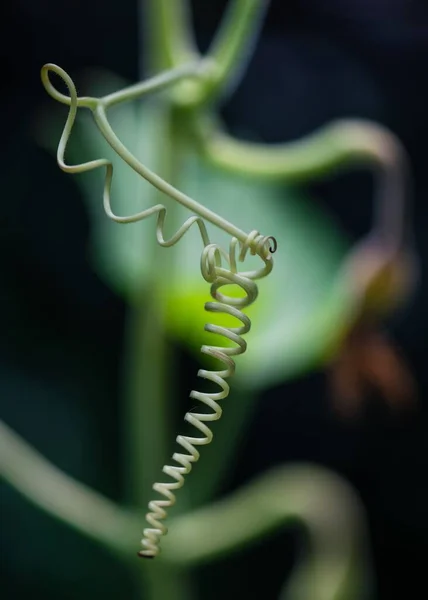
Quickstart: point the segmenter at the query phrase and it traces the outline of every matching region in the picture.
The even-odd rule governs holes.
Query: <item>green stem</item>
[[[113,130],[101,105],[94,110],[94,118],[102,135],[119,156],[134,170],[161,192],[184,206],[197,215],[223,230],[243,243],[247,242],[248,234],[212,211],[185,194],[158,174],[142,164],[137,158],[120,140]],[[159,204],[137,214],[125,217],[113,217],[118,221],[130,223],[151,216],[163,207]],[[107,171],[104,196],[109,199],[113,169],[110,164]],[[172,156],[178,156],[178,152],[174,150],[172,142],[167,147]],[[65,137],[60,146],[61,158],[68,138]],[[172,239],[177,239],[177,233]],[[76,168],[82,170],[81,165]],[[173,179],[168,176],[169,182]]]
[[[186,62],[198,59],[200,55],[197,51],[190,22],[190,8],[187,0],[147,0],[140,3],[142,7],[141,14],[143,44],[142,55],[144,57],[149,54],[145,67],[149,66],[150,71],[157,71],[181,65]]]
[[[264,15],[270,0],[231,0],[212,42],[204,62],[211,67],[205,78],[198,81],[183,85],[175,93],[176,104],[194,108],[207,104],[217,97],[225,94],[225,89],[237,84],[239,77],[245,70],[246,65],[252,54],[252,47],[262,23]],[[150,27],[146,27],[146,33],[151,49],[151,67],[155,71],[179,66],[186,62],[200,59],[200,54],[196,46],[191,25],[189,2],[182,0],[159,0],[155,2],[148,2],[146,13]]]
[[[335,121],[296,141],[273,145],[253,143],[237,140],[223,132],[215,118],[205,115],[192,118],[193,133],[205,158],[215,166],[242,176],[293,183],[305,182],[331,175],[338,169],[347,166],[369,165],[375,173],[377,186],[372,231],[386,248],[395,251],[403,246],[411,237],[408,181],[409,177],[409,167],[406,153],[399,139],[388,129],[376,123],[362,120],[345,120]]]
[[[106,108],[122,102],[128,102],[133,100],[155,92],[159,92],[170,87],[175,83],[183,79],[203,77],[204,72],[207,68],[204,62],[200,61],[182,65],[171,70],[164,71],[148,79],[132,85],[107,95],[99,99],[93,98],[81,98],[78,102],[78,106],[86,106],[90,108],[96,108],[96,105],[100,103]]]
[[[125,376],[126,390],[125,395],[124,434],[126,445],[125,463],[128,474],[128,495],[133,504],[141,509],[148,503],[151,484],[156,480],[166,457],[166,450],[170,438],[167,423],[168,406],[167,402],[168,382],[165,370],[170,358],[164,336],[162,310],[156,282],[152,281],[146,285],[135,298],[133,304],[129,306],[125,342],[125,361],[126,369]]]
[[[365,560],[366,528],[362,506],[352,489],[341,478],[322,468],[310,465],[297,465],[273,469],[228,497],[209,506],[171,520],[169,535],[163,546],[163,559],[178,565],[193,566],[206,563],[243,548],[286,525],[297,522],[304,526],[309,537],[308,551],[285,587],[281,598],[324,600],[349,600],[360,597],[361,587],[367,575]]]
[[[168,422],[169,407],[167,399],[168,393],[172,391],[168,384],[174,378],[171,372],[171,357],[165,337],[164,318],[164,301],[162,281],[168,281],[171,268],[171,256],[154,241],[151,248],[153,267],[150,279],[140,290],[133,304],[127,330],[129,334],[127,363],[130,368],[127,375],[128,389],[128,403],[125,421],[125,434],[129,440],[126,463],[129,467],[132,495],[135,503],[140,506],[147,501],[150,487],[157,479],[166,458],[170,437]],[[186,23],[185,4],[180,0],[172,3],[161,0],[147,0],[140,3],[141,16],[140,35],[143,43],[140,55],[140,77],[144,80],[144,72],[161,71],[177,63],[174,57],[192,54],[185,49],[191,46]],[[170,179],[175,179],[175,133],[172,123],[172,109],[166,105],[159,104],[159,125],[162,142],[158,148],[158,168]],[[171,83],[172,78],[181,78],[187,71],[188,67],[181,68],[156,78],[160,85]],[[101,131],[110,134],[121,150],[122,145],[111,129],[103,111],[101,111]],[[105,107],[123,99],[123,91],[104,98]],[[126,97],[133,97],[141,92],[141,83],[124,90]],[[155,188],[152,195],[157,196],[158,192]]]
[[[231,85],[236,86],[239,82],[239,76],[245,72],[246,66],[252,55],[252,50],[263,22],[263,17],[269,4],[269,0],[230,0],[223,18],[205,58],[214,65],[211,77],[203,85],[203,90],[198,105],[206,104],[221,95],[225,95],[226,88],[229,92]]]
[[[186,570],[170,563],[165,562],[161,558],[157,558],[155,561],[151,561],[144,573],[148,595],[143,596],[144,600],[151,597],[155,600],[191,600],[195,594],[191,580],[186,575]]]
[[[121,508],[111,501],[89,487],[73,479],[51,463],[22,438],[4,423],[0,421],[0,474],[6,481],[33,503],[53,517],[67,524],[85,536],[89,537],[126,561],[135,556],[131,548],[138,543],[138,530],[139,522],[135,515]]]
[[[171,252],[155,244],[152,248],[153,267],[149,283],[145,287],[133,308],[134,320],[129,330],[132,336],[130,344],[131,356],[130,391],[126,424],[130,441],[129,454],[132,458],[129,470],[135,500],[139,505],[151,499],[147,493],[151,487],[162,475],[161,469],[167,458],[167,451],[173,438],[170,429],[171,402],[174,402],[173,383],[176,379],[173,369],[173,360],[165,335],[165,282],[169,281],[173,266]],[[137,572],[137,581],[141,581],[141,591],[144,598],[150,597],[154,600],[188,600],[191,596],[185,573],[158,560],[157,564],[148,563],[146,568]],[[163,141],[157,147],[159,170],[171,181],[176,181],[179,167],[177,159],[180,143],[175,125],[174,114],[170,106],[159,104],[159,139]],[[159,29],[158,13],[159,3],[149,2],[147,6],[150,35],[146,47],[150,57],[152,67],[164,68],[162,53],[169,38],[161,35],[158,40],[152,37]],[[174,215],[174,202],[169,208],[169,221]],[[164,11],[164,5],[161,9],[161,22]],[[155,188],[154,197],[159,194]]]
[[[162,71],[147,79],[143,77],[141,81],[100,98],[84,96],[77,96],[77,92],[74,84],[70,76],[60,67],[52,63],[48,63],[44,65],[41,71],[41,78],[44,86],[48,94],[57,101],[64,105],[71,106],[72,102],[70,97],[59,92],[52,84],[49,77],[49,72],[54,72],[63,79],[68,88],[74,92],[75,98],[75,105],[79,108],[87,108],[94,110],[101,105],[106,109],[117,104],[143,98],[146,95],[162,91],[169,88],[183,80],[199,79],[203,79],[207,77],[210,71],[209,64],[201,60],[187,63],[171,69]]]
[[[309,181],[331,173],[335,169],[345,165],[374,164],[391,169],[401,162],[402,156],[401,145],[395,136],[385,128],[377,124],[366,121],[353,120],[335,121],[307,136],[296,141],[279,144],[261,144],[237,140],[225,133],[213,118],[206,115],[194,119],[193,126],[197,141],[206,159],[219,168],[245,176],[250,176],[268,180],[291,182]]]
[[[171,409],[170,402],[175,402],[172,395],[176,378],[173,371],[173,361],[165,335],[164,318],[165,310],[164,281],[168,282],[173,266],[171,253],[155,243],[152,247],[153,267],[149,283],[145,287],[133,308],[135,320],[129,330],[132,336],[130,341],[131,357],[130,391],[125,435],[129,435],[129,454],[132,459],[128,467],[135,500],[139,506],[151,499],[148,495],[149,489],[161,474],[161,469],[167,457],[167,450],[172,440],[169,429]],[[176,52],[182,52],[184,47],[177,47],[177,37],[169,37],[177,29],[181,34],[179,14],[174,14],[177,21],[168,23],[165,2],[157,0],[145,2],[147,22],[145,49],[150,60],[149,64],[140,64],[141,77],[143,70],[163,70]],[[191,597],[186,580],[182,572],[160,563],[136,566],[137,579],[141,584],[142,597],[147,598],[147,592],[152,600],[186,600]],[[177,175],[177,141],[173,112],[170,106],[159,104],[159,123],[161,144],[157,148],[159,169],[169,180],[175,180]],[[170,206],[169,218],[173,215],[174,206]],[[180,2],[172,3],[178,12]],[[159,194],[155,188],[154,197]]]
[[[352,489],[341,478],[320,467],[308,465],[295,465],[273,469],[228,497],[210,506],[170,519],[170,534],[164,539],[162,557],[148,564],[144,580],[156,600],[186,600],[191,597],[182,569],[211,561],[238,550],[292,522],[299,522],[306,528],[309,538],[308,555],[298,566],[285,590],[287,598],[350,600],[358,596],[367,573],[365,562],[366,527],[362,506]],[[138,569],[132,549],[140,517],[120,508],[100,494],[71,478],[49,462],[6,425],[0,422],[0,470],[2,477],[38,507],[109,549],[128,564],[133,560],[134,569]]]
[[[131,336],[129,342],[131,371],[128,380],[130,384],[127,416],[125,420],[126,434],[129,441],[127,462],[133,490],[134,504],[140,507],[145,506],[155,493],[151,489],[153,483],[162,477],[162,467],[167,459],[174,437],[171,427],[174,399],[174,382],[176,378],[172,353],[165,335],[165,282],[169,282],[173,267],[173,256],[169,250],[154,244],[152,248],[152,258],[153,270],[134,306],[130,306],[131,320],[128,330]],[[148,563],[146,568],[140,572],[142,593],[144,598],[168,600],[178,598],[185,600],[188,596],[187,583],[181,573],[160,562],[153,568],[153,563]],[[165,106],[160,108],[159,123],[163,143],[159,147],[159,170],[175,181],[177,165],[175,153],[177,142],[171,109]],[[142,512],[140,532],[146,525]],[[169,206],[169,218],[173,217],[174,206]]]

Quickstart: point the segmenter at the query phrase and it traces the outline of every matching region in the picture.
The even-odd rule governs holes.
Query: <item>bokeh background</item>
[[[428,6],[425,0],[273,0],[257,50],[241,85],[221,111],[231,132],[270,142],[292,140],[333,119],[354,116],[370,118],[388,126],[400,137],[410,156],[414,177],[414,215],[416,247],[421,263],[421,280],[413,300],[387,327],[401,348],[417,379],[420,395],[417,410],[396,415],[375,397],[358,420],[342,421],[330,408],[324,370],[314,371],[261,394],[251,430],[240,449],[238,465],[223,491],[232,490],[272,465],[301,460],[316,462],[337,471],[358,490],[367,511],[374,572],[377,588],[373,600],[416,597],[416,589],[424,586],[428,544],[428,379],[426,363],[428,323],[427,243],[425,234],[428,224]],[[89,67],[104,67],[130,80],[137,80],[139,47],[137,6],[135,0],[66,0],[62,2],[16,0],[3,6],[0,42],[2,65],[1,121],[0,302],[0,393],[2,418],[58,466],[116,501],[122,498],[119,392],[125,305],[96,274],[87,258],[90,224],[81,192],[73,178],[61,173],[51,155],[36,144],[33,132],[34,114],[52,104],[41,85],[38,72],[45,62],[56,62],[73,75]],[[107,553],[36,509],[4,483],[1,488],[1,558],[3,599],[17,599],[29,596],[67,599],[137,597],[129,573]],[[296,539],[292,530],[195,573],[202,598],[263,595],[266,599],[275,598],[284,576],[296,559]],[[340,174],[326,182],[304,187],[316,203],[331,213],[352,241],[368,230],[371,213],[372,182],[369,174],[358,171]],[[193,2],[195,30],[202,49],[206,47],[218,21],[225,1]],[[189,385],[198,366],[187,350],[177,344],[185,409]]]

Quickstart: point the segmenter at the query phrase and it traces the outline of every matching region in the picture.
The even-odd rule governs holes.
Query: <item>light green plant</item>
[[[121,508],[58,471],[4,424],[0,436],[2,476],[37,505],[107,547],[127,563],[135,560],[134,544],[141,526],[141,507],[148,499],[149,489],[167,455],[170,437],[167,400],[173,402],[176,390],[168,386],[174,368],[165,334],[167,330],[200,341],[200,315],[181,329],[174,316],[180,303],[180,290],[191,291],[182,299],[183,309],[194,313],[191,294],[205,301],[204,293],[189,273],[195,272],[195,239],[188,227],[197,223],[203,241],[201,270],[215,301],[207,304],[208,311],[221,310],[244,324],[235,329],[228,319],[207,327],[207,332],[225,335],[236,344],[217,348],[204,341],[205,354],[226,364],[227,369],[216,373],[202,369],[200,375],[221,385],[221,394],[194,394],[214,410],[214,415],[188,413],[190,422],[201,430],[206,444],[211,438],[204,421],[220,416],[218,401],[229,393],[225,379],[235,370],[231,355],[246,349],[241,335],[248,331],[250,319],[239,310],[256,299],[257,289],[253,280],[271,272],[274,239],[241,229],[256,212],[246,208],[257,205],[256,227],[278,237],[281,253],[287,253],[287,238],[282,235],[284,219],[291,214],[278,214],[275,201],[283,191],[283,183],[313,179],[344,165],[373,164],[379,172],[379,214],[368,240],[380,239],[385,249],[381,269],[395,254],[404,234],[395,225],[401,221],[404,192],[401,176],[404,156],[397,140],[385,129],[369,122],[341,121],[329,125],[305,139],[273,147],[242,142],[225,133],[213,108],[239,80],[268,3],[260,0],[231,0],[224,18],[206,55],[201,57],[192,38],[186,1],[152,0],[146,3],[146,37],[151,64],[144,70],[155,74],[142,82],[98,97],[78,97],[73,82],[61,68],[47,64],[41,76],[50,95],[71,108],[56,155],[62,169],[73,173],[105,167],[104,208],[111,220],[129,224],[126,231],[105,218],[93,202],[93,186],[100,183],[88,173],[82,178],[94,217],[98,263],[107,280],[128,299],[130,316],[125,354],[127,466],[130,508]],[[208,505],[231,462],[238,432],[244,428],[257,389],[325,359],[339,344],[359,310],[366,287],[356,287],[348,262],[338,270],[344,244],[322,246],[329,260],[327,271],[319,275],[331,292],[316,312],[308,309],[300,319],[304,328],[294,331],[289,329],[287,310],[276,313],[271,298],[284,300],[283,275],[270,275],[259,302],[248,313],[255,323],[254,348],[241,358],[234,382],[245,401],[230,404],[229,418],[206,453],[205,468],[196,469],[169,522],[170,531],[159,559],[152,563],[137,565],[153,598],[191,598],[184,572],[190,567],[226,554],[296,519],[310,532],[311,549],[280,597],[346,600],[361,597],[364,578],[364,517],[353,491],[337,477],[316,466],[285,467],[272,471],[226,499]],[[113,150],[106,159],[89,160],[76,166],[67,165],[63,157],[78,108],[89,109],[104,140],[89,133],[87,121],[79,123],[88,149],[106,151],[106,140]],[[148,100],[140,110],[124,112],[124,136],[137,136],[135,154],[117,135],[105,110],[156,92],[157,102]],[[188,456],[174,455],[183,468],[165,469],[178,483],[157,488],[172,504],[171,490],[178,487],[199,455],[194,447],[202,440],[180,436]],[[240,189],[239,210],[220,201],[224,187],[209,184],[213,168],[229,171],[232,190]],[[162,505],[155,502],[143,554],[156,554],[159,535],[164,533]],[[179,190],[180,182],[185,172],[199,173],[201,204]],[[187,233],[176,253],[158,251],[146,224],[135,222],[157,214],[156,238],[161,246],[171,246]],[[205,221],[223,229],[232,240],[228,254],[212,243]],[[236,252],[243,261],[248,250],[262,260],[264,268],[242,274],[237,271]],[[169,240],[163,234],[166,207],[173,226],[183,216],[179,205],[194,213]],[[48,79],[51,70],[62,77],[69,90],[69,97],[58,92]],[[138,205],[133,216],[115,216],[110,206],[111,185],[116,204],[127,211]],[[143,177],[164,195],[161,206],[154,195],[140,187]],[[246,294],[222,296],[220,286],[236,283]],[[280,337],[286,328],[292,343],[284,353]],[[74,147],[70,138],[70,155],[85,154],[85,149]],[[39,130],[41,142],[50,147],[51,138]],[[140,178],[128,179],[128,165]],[[221,218],[219,214],[234,214],[233,220]],[[249,177],[260,179],[263,183],[245,182]],[[117,186],[114,190],[113,161]]]
[[[183,77],[197,74],[200,69],[181,69],[153,79],[145,84],[135,86],[99,99],[90,97],[78,98],[74,83],[65,71],[50,63],[42,68],[42,81],[48,93],[55,99],[70,106],[69,114],[58,146],[57,159],[59,166],[67,173],[80,173],[105,166],[104,207],[107,216],[118,223],[134,223],[157,214],[156,234],[158,243],[165,248],[175,245],[194,223],[198,225],[203,244],[200,264],[203,278],[211,284],[211,295],[215,302],[205,303],[205,310],[216,314],[227,315],[241,322],[241,326],[226,327],[214,324],[205,325],[205,330],[230,340],[235,346],[202,345],[201,353],[223,363],[225,369],[207,371],[203,368],[198,372],[198,376],[220,386],[220,391],[213,393],[192,391],[190,397],[198,400],[214,411],[207,414],[191,411],[186,413],[185,420],[195,427],[203,436],[198,437],[179,435],[176,440],[186,453],[175,453],[172,458],[178,465],[164,466],[163,472],[174,480],[168,483],[155,483],[153,489],[165,498],[150,502],[147,520],[150,526],[144,530],[143,549],[139,552],[142,557],[154,558],[159,552],[160,537],[168,532],[162,521],[167,515],[166,509],[175,504],[174,492],[184,484],[184,475],[189,474],[200,455],[196,447],[209,444],[214,436],[206,423],[218,420],[223,412],[218,402],[229,395],[229,386],[225,379],[234,374],[235,366],[233,357],[246,351],[246,343],[241,336],[250,330],[251,321],[241,310],[254,302],[259,294],[255,281],[268,275],[273,269],[272,255],[277,245],[275,238],[263,236],[255,230],[247,234],[235,226],[172,186],[141,163],[122,143],[112,129],[106,114],[106,109],[117,103],[158,89]],[[113,176],[113,165],[108,159],[99,159],[71,166],[65,163],[64,155],[79,107],[89,108],[100,131],[114,150],[130,167],[160,190],[198,215],[188,218],[170,239],[166,240],[164,232],[167,209],[163,204],[159,204],[129,216],[116,216],[111,209],[111,191]],[[229,253],[210,241],[204,219],[211,222],[232,236]],[[244,262],[248,251],[260,258],[265,265],[253,271],[237,272],[237,260]],[[52,84],[49,75],[52,71],[61,77],[69,89],[69,98],[58,92]],[[219,291],[223,286],[236,286],[245,296],[229,296]]]

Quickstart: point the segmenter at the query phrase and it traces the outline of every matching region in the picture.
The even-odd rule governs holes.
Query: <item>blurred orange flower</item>
[[[391,342],[386,333],[378,330],[382,319],[394,312],[411,294],[415,282],[416,262],[412,255],[401,252],[388,253],[373,236],[357,246],[345,264],[345,274],[359,299],[358,309],[329,365],[329,379],[334,409],[341,417],[350,418],[357,416],[370,392],[378,394],[391,410],[414,406],[416,398],[416,383],[410,369],[400,352]]]

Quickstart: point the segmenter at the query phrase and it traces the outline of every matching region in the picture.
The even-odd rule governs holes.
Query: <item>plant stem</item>
[[[149,73],[181,65],[186,62],[200,58],[196,47],[190,22],[190,9],[188,0],[140,0],[142,25],[141,29],[143,45],[141,55],[145,61],[144,68],[149,67]],[[139,68],[142,72],[142,64]]]
[[[148,564],[144,574],[154,600],[188,600],[191,596],[182,569],[207,562],[239,549],[289,523],[299,522],[307,528],[309,536],[309,556],[298,567],[285,589],[290,598],[349,600],[357,597],[367,573],[365,550],[366,530],[362,506],[352,489],[341,478],[318,466],[298,465],[273,469],[228,497],[210,506],[171,519],[169,536],[164,540],[163,552],[158,562]],[[138,516],[120,508],[97,492],[78,482],[53,465],[6,425],[0,421],[0,471],[4,479],[37,506],[110,550],[128,563],[135,556],[131,549],[139,521]],[[310,593],[306,586],[314,587]]]
[[[167,422],[167,380],[165,368],[169,358],[165,341],[158,290],[154,280],[142,290],[128,310],[125,343],[125,361],[126,367],[125,380],[127,400],[124,417],[124,434],[127,445],[126,450],[125,465],[129,475],[127,484],[129,497],[134,506],[141,508],[147,503],[150,487],[157,477],[165,459],[168,439]]]
[[[173,438],[170,426],[171,402],[174,402],[174,363],[165,334],[164,318],[165,306],[165,283],[169,280],[172,267],[171,252],[158,246],[154,240],[151,250],[153,268],[148,280],[129,308],[127,365],[128,399],[124,423],[125,429],[124,434],[128,441],[126,465],[133,504],[138,507],[146,506],[152,495],[151,486],[162,476],[161,469],[167,458],[169,448]],[[141,578],[141,593],[143,598],[162,599],[174,598],[167,594],[166,584],[170,584],[180,589],[179,579],[172,584],[173,574],[160,563],[153,568],[152,564],[139,562],[140,571],[137,570],[137,581]],[[166,141],[160,147],[159,159],[161,172],[174,176],[174,166],[173,162],[174,142],[170,119],[170,109],[161,106],[159,118],[162,138]],[[144,513],[142,513],[140,532],[144,527]]]
[[[113,130],[109,123],[103,108],[100,104],[94,112],[94,118],[102,135],[120,157],[134,170],[161,192],[184,206],[197,215],[225,231],[243,243],[247,242],[248,234],[212,211],[185,194],[158,174],[142,164],[138,159],[120,140]],[[158,204],[146,210],[131,216],[123,217],[114,217],[116,221],[126,222],[130,223],[142,219],[159,211],[162,206]],[[107,193],[109,196],[112,174],[112,169],[106,178]],[[178,154],[171,144],[165,147],[165,154],[167,150],[175,158]],[[66,141],[66,137],[61,149],[62,155]],[[172,176],[167,177],[169,181],[173,180]]]
[[[175,83],[183,79],[202,77],[204,73],[204,63],[201,61],[182,65],[171,70],[164,71],[152,77],[102,97],[99,101],[106,108],[122,102],[127,102],[142,97],[147,94],[158,92],[171,87]],[[88,103],[88,98],[83,98],[86,102],[85,107]],[[97,99],[90,98],[89,100],[93,100],[97,103]],[[83,106],[81,99],[78,104]],[[95,106],[93,101],[90,107]]]
[[[192,583],[189,578],[185,575],[186,569],[171,564],[164,561],[159,557],[149,563],[144,575],[148,590],[148,594],[143,596],[144,600],[148,598],[153,598],[153,600],[190,600],[194,595]]]
[[[231,172],[263,179],[291,182],[307,181],[331,173],[335,168],[351,164],[375,164],[393,169],[401,161],[403,152],[399,140],[387,129],[375,123],[367,121],[351,120],[335,121],[296,141],[278,144],[259,144],[235,139],[222,130],[217,120],[206,115],[194,119],[193,126],[196,137],[205,156],[215,166]]]
[[[211,102],[219,96],[223,96],[239,83],[240,76],[244,73],[248,62],[251,58],[253,49],[266,12],[269,4],[269,0],[229,0],[225,13],[205,58],[213,64],[213,74],[204,86],[204,90],[199,100],[198,106]]]
[[[325,176],[331,176],[337,169],[347,166],[369,165],[376,175],[376,191],[374,217],[372,231],[389,250],[395,251],[411,240],[409,184],[409,167],[407,155],[399,139],[388,129],[376,123],[358,119],[335,121],[296,141],[279,144],[260,144],[238,140],[225,133],[213,117],[206,115],[192,118],[194,136],[205,158],[215,166],[240,175],[292,183],[307,182]]]
[[[324,600],[349,600],[360,597],[361,588],[367,578],[366,555],[366,530],[362,505],[352,489],[344,480],[325,469],[311,465],[295,465],[273,469],[230,496],[209,506],[171,520],[170,533],[164,544],[163,557],[177,565],[193,566],[206,563],[248,546],[248,544],[277,531],[279,527],[296,522],[304,526],[309,536],[307,556],[303,558],[284,589],[281,598]]]
[[[172,408],[176,378],[173,368],[173,360],[165,335],[165,286],[170,280],[173,267],[172,253],[154,243],[152,250],[152,270],[149,283],[145,285],[131,310],[131,322],[128,331],[131,336],[129,343],[131,369],[128,407],[125,423],[126,428],[125,435],[129,436],[129,471],[134,502],[138,506],[150,499],[147,495],[150,486],[162,476],[161,469],[167,457],[167,450],[172,439],[169,425],[175,412]],[[137,580],[141,581],[142,597],[157,600],[189,600],[191,596],[184,573],[158,559],[156,564],[148,563],[143,570],[137,571]],[[159,121],[158,170],[171,181],[177,180],[179,148],[180,144],[173,111],[170,105],[159,103]],[[148,24],[146,48],[149,60],[146,70],[156,70],[164,68],[170,49],[164,46],[169,39],[166,31],[156,39],[156,33],[161,33],[165,25],[165,4],[148,0],[145,7]],[[174,201],[169,207],[169,222],[174,219]],[[177,23],[166,23],[172,32]],[[160,194],[155,188],[154,196]]]
[[[138,520],[135,515],[121,508],[89,487],[75,480],[48,461],[8,426],[0,421],[0,474],[10,484],[28,499],[50,515],[56,518],[105,547],[121,558],[127,560],[132,556],[132,544],[138,542]]]
[[[146,501],[149,488],[155,481],[166,458],[169,438],[168,423],[169,408],[167,398],[170,391],[168,382],[175,380],[171,371],[171,358],[165,337],[164,318],[164,287],[161,282],[168,281],[172,266],[170,253],[159,247],[154,238],[151,249],[153,268],[149,280],[140,290],[130,310],[127,363],[130,367],[127,375],[128,387],[128,408],[125,420],[126,427],[125,435],[129,435],[130,442],[126,464],[129,459],[132,496],[137,506]],[[140,36],[142,43],[139,68],[140,78],[144,80],[144,73],[166,69],[169,64],[168,55],[176,49],[175,45],[169,47],[171,33],[177,25],[180,38],[180,12],[184,10],[181,2],[173,3],[175,11],[173,16],[163,1],[146,0],[140,7]],[[175,172],[174,131],[171,120],[172,110],[167,104],[160,102],[158,115],[159,139],[163,141],[158,145],[157,168],[169,178],[174,178]],[[159,191],[153,189],[154,201]],[[131,89],[138,89],[139,83]]]

